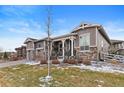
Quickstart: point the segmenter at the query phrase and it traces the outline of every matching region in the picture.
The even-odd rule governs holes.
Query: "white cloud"
[[[14,51],[15,48],[20,46],[23,45],[24,39],[26,38],[21,37],[23,38],[10,38],[12,39],[8,38],[1,38],[0,41],[0,43],[1,41],[0,46],[3,50],[4,51]]]
[[[115,32],[124,32],[124,23],[117,21],[113,21],[115,22],[109,22],[105,24],[105,28],[106,28],[108,32],[112,32],[110,31]]]
[[[30,20],[26,21],[22,20],[23,21],[8,21],[10,22],[4,21],[1,26],[1,27],[5,29],[3,30],[2,28],[3,32],[5,30],[7,34],[5,35],[7,36],[1,37],[0,38],[0,47],[2,47],[4,51],[7,50],[7,51],[12,50],[13,50],[17,47],[21,46],[26,38],[29,37],[35,38],[37,39],[46,37],[47,34],[46,33],[44,30],[44,29],[41,28],[41,24],[38,23],[34,21],[28,21]],[[10,36],[9,33],[13,33],[13,36]],[[19,36],[16,36],[17,35]]]
[[[117,39],[124,40],[124,22],[122,21],[110,21],[112,22],[108,22],[104,24],[104,27],[106,31],[112,40],[113,39]]]
[[[32,36],[40,35],[40,34],[44,36],[46,33],[42,27],[40,26],[42,25],[34,21],[29,20],[31,21],[18,21],[20,22],[16,21],[7,23],[7,22],[5,23],[9,24],[7,25],[12,24],[12,26],[10,26],[6,29],[9,31],[17,34],[22,34]]]

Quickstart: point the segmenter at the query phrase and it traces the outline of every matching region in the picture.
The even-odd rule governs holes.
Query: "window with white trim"
[[[80,47],[81,52],[82,51],[89,50],[90,42],[90,33],[85,33],[87,34],[80,35],[79,43]]]

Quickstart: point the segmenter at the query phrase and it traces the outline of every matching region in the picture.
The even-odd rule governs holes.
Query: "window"
[[[91,34],[87,33],[82,35],[81,34],[79,42],[80,46],[80,50],[82,51],[89,50],[90,42],[90,35]]]
[[[38,46],[40,49],[41,45],[41,44],[39,44]]]

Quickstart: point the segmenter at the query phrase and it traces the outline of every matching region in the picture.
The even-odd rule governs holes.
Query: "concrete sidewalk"
[[[13,66],[21,64],[25,64],[26,62],[26,60],[21,60],[17,61],[9,61],[4,63],[0,63],[0,68],[9,67],[9,66]]]

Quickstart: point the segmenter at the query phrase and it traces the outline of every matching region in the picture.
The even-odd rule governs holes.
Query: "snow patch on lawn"
[[[28,61],[24,64],[32,65],[36,65],[40,64],[40,62],[32,61]]]
[[[22,81],[26,79],[25,78],[21,78]]]
[[[76,67],[81,69],[81,70],[85,69],[83,70],[90,70],[95,71],[104,72],[115,73],[115,72],[119,73],[123,73],[124,75],[124,68],[120,66],[116,65],[113,65],[109,63],[101,62],[103,63],[99,62],[101,63],[98,62],[97,64],[93,63],[91,64],[93,65],[87,65],[89,66],[81,64],[80,66],[75,65],[71,66],[68,67]],[[105,64],[104,65],[104,63],[105,63]]]

